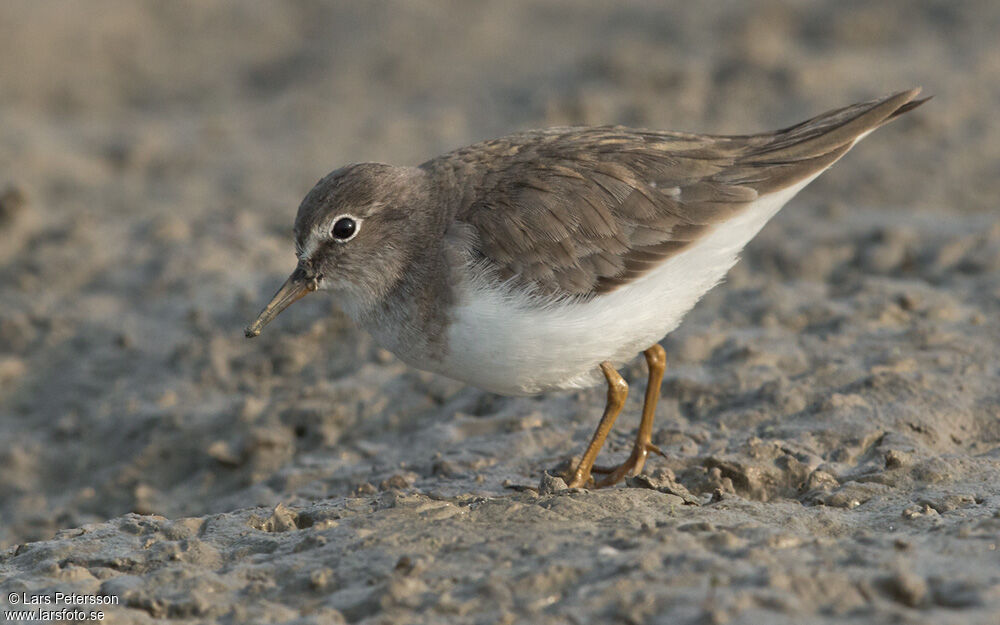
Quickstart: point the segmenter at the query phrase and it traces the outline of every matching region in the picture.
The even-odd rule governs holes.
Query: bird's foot
[[[590,470],[585,470],[583,466],[578,465],[575,469],[568,472],[563,476],[569,488],[595,488],[595,481]]]
[[[636,441],[629,457],[626,461],[616,467],[593,466],[592,472],[607,475],[594,485],[598,488],[614,485],[629,475],[634,476],[640,474],[650,451],[666,458],[666,454],[650,441]]]

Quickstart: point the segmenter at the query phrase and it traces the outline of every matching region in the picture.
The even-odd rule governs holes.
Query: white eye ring
[[[356,237],[360,229],[362,220],[350,214],[338,215],[333,221],[329,231],[332,239],[338,243],[345,243]]]

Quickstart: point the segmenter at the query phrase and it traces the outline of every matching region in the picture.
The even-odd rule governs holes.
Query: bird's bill
[[[264,327],[286,308],[296,301],[318,288],[318,277],[308,275],[306,271],[300,267],[287,279],[253,323],[245,329],[245,337],[250,338],[258,336]]]

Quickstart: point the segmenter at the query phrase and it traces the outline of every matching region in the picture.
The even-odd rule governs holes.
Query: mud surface
[[[319,3],[105,2],[6,2],[0,9],[0,449],[0,594],[70,591],[118,597],[107,622],[140,623],[166,618],[211,622],[392,623],[995,623],[1000,604],[1000,279],[1000,127],[994,122],[1000,97],[1000,5],[996,2],[656,3],[382,2],[333,6]],[[300,198],[322,174],[348,161],[411,163],[483,138],[543,125],[612,123],[722,133],[773,129],[836,106],[920,84],[934,101],[872,136],[792,202],[748,248],[741,263],[664,342],[669,361],[654,439],[668,455],[648,462],[646,476],[604,492],[561,491],[542,476],[582,450],[601,412],[603,389],[526,398],[501,398],[405,367],[350,325],[330,298],[304,299],[254,342],[241,331],[293,266],[290,224]],[[603,460],[625,458],[637,420],[646,372],[638,361],[623,371],[634,390]]]

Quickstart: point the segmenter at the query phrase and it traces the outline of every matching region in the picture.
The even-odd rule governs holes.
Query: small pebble
[[[547,472],[544,472],[539,484],[538,490],[540,495],[549,495],[568,490],[568,486],[564,479],[557,476],[553,476]]]

